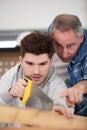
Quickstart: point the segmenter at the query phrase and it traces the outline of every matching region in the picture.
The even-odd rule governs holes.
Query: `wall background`
[[[65,13],[74,14],[78,16],[81,20],[82,24],[84,28],[87,28],[87,17],[86,13],[87,11],[87,0],[0,0],[0,31],[13,30],[17,30],[40,29],[44,29],[48,28],[49,24],[51,23],[55,16],[61,13]]]
[[[43,30],[47,29],[54,18],[57,15],[61,13],[66,13],[73,14],[77,15],[80,19],[84,28],[87,28],[87,13],[86,15],[87,9],[87,0],[0,0],[0,77],[5,72],[11,67],[15,65],[18,60],[19,50],[20,49],[18,46],[19,44],[18,39],[17,39],[20,34],[26,30],[31,31],[36,29],[40,29]],[[15,43],[15,47],[10,47],[13,46],[13,40]],[[4,45],[4,48],[1,47],[1,45]],[[5,46],[4,44],[5,42]]]

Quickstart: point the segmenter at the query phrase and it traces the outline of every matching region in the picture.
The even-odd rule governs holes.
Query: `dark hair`
[[[53,33],[54,29],[57,29],[63,32],[66,31],[70,30],[71,29],[75,32],[78,37],[80,37],[81,36],[83,32],[82,25],[79,18],[77,16],[68,14],[61,14],[57,16],[56,16],[53,21],[50,28],[51,33]]]
[[[45,53],[47,53],[50,59],[53,55],[54,51],[53,42],[53,38],[48,34],[43,32],[37,31],[35,31],[27,35],[22,39],[24,40],[21,40],[21,47],[20,52],[21,50],[21,56],[24,57],[25,53],[28,53],[26,52],[31,53],[38,55]]]

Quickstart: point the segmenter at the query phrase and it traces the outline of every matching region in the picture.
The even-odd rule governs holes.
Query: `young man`
[[[21,102],[20,98],[23,98],[25,90],[25,85],[26,87],[27,83],[24,79],[24,77],[25,75],[30,76],[36,86],[37,87],[41,88],[53,101],[54,106],[53,107],[53,111],[57,111],[66,116],[70,118],[74,117],[73,116],[73,108],[71,108],[67,107],[65,98],[60,98],[58,95],[66,89],[66,85],[65,84],[62,80],[57,77],[55,69],[52,66],[52,57],[54,52],[53,45],[53,40],[51,37],[44,33],[38,32],[34,32],[30,34],[25,36],[21,42],[21,56],[19,57],[20,63],[19,63],[14,67],[9,70],[1,77],[0,84],[0,104],[6,104],[13,105],[21,107],[25,107],[25,105]]]
[[[81,115],[83,116],[87,116],[87,31],[85,30],[83,30],[82,25],[78,17],[74,15],[64,14],[59,14],[61,15],[56,16],[52,23],[50,27],[50,31],[55,41],[54,46],[56,53],[61,60],[62,62],[69,63],[68,67],[68,71],[70,83],[69,88],[61,94],[62,97],[66,96],[67,98],[68,107],[69,106],[75,106],[75,114]]]

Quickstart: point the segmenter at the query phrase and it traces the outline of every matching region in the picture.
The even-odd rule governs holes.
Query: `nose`
[[[35,65],[37,66],[34,66],[34,74],[39,74],[39,66]]]
[[[67,58],[68,56],[68,51],[65,47],[62,51],[62,56],[63,58]]]

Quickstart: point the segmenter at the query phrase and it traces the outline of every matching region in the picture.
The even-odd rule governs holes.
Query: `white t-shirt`
[[[70,63],[65,63],[61,61],[59,57],[58,57],[56,53],[53,55],[53,66],[55,67],[57,74],[60,78],[64,80],[68,87],[69,83],[68,70],[67,72],[68,65]]]

